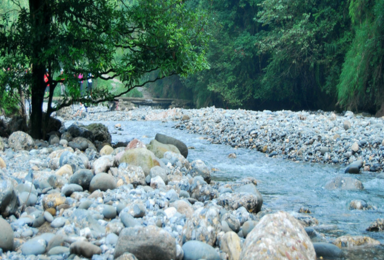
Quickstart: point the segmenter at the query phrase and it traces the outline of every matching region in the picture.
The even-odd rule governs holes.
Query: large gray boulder
[[[325,185],[325,188],[329,190],[339,189],[344,190],[360,190],[364,189],[363,184],[359,180],[349,177],[337,176],[339,177],[336,177],[330,181]]]
[[[188,218],[183,228],[182,234],[182,238],[183,242],[193,240],[197,240],[206,243],[211,246],[214,246],[216,242],[218,233],[221,231],[220,216],[220,211],[219,207],[210,206],[212,207],[207,206],[196,209],[192,216],[193,217]]]
[[[147,149],[151,151],[155,154],[155,156],[159,158],[163,158],[165,152],[170,151],[176,153],[180,153],[177,147],[171,144],[165,144],[161,143],[156,140],[152,140],[147,146]]]
[[[246,208],[248,212],[255,213],[259,212],[262,208],[263,200],[262,196],[254,184],[247,184],[235,189],[235,193],[225,193],[220,195],[218,199],[218,204],[228,209],[235,210],[241,207]]]
[[[94,139],[94,134],[89,130],[85,127],[81,125],[73,124],[67,129],[67,130],[73,138],[79,137],[83,137],[91,141],[95,140]]]
[[[181,154],[186,158],[187,158],[188,154],[188,149],[186,145],[182,142],[172,137],[161,134],[157,133],[159,134],[156,134],[155,139],[156,140],[161,143],[166,144],[171,144],[177,147]]]
[[[103,143],[111,143],[112,139],[111,135],[108,130],[108,127],[100,123],[94,123],[83,127],[85,128],[92,132],[94,139],[94,141],[97,141]]]
[[[155,226],[139,227],[137,226],[135,227],[126,228],[121,231],[116,247],[114,257],[117,258],[127,252],[134,254],[138,259],[152,259],[163,260],[176,259],[176,242],[174,238],[166,231]]]
[[[13,214],[17,211],[19,205],[19,201],[12,183],[10,180],[3,180],[1,181],[0,182],[0,213],[3,217],[7,217]]]
[[[8,140],[8,144],[10,148],[12,148],[17,151],[20,150],[27,149],[33,146],[34,145],[34,141],[31,136],[26,133],[21,131],[16,131],[18,132],[13,132],[10,136]]]
[[[84,241],[78,241],[70,245],[70,253],[73,254],[83,256],[87,258],[91,258],[95,255],[101,254],[102,252],[101,248],[91,243]]]
[[[264,216],[252,231],[248,235],[243,245],[243,250],[241,254],[240,259],[246,260],[250,259],[255,260],[259,259],[263,260],[268,257],[272,259],[316,259],[316,254],[312,243],[304,229],[297,220],[286,212],[279,212],[277,213]]]

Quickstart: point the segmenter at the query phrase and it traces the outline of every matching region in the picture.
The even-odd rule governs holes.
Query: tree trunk
[[[33,138],[38,139],[43,138],[43,133],[42,129],[43,129],[42,123],[43,115],[42,111],[43,109],[44,93],[45,89],[44,74],[45,70],[44,66],[34,66],[32,70],[33,83],[32,86],[32,93],[31,97],[32,101],[32,111],[30,121],[30,133]]]
[[[31,38],[31,43],[33,50],[31,54],[32,66],[32,83],[31,87],[32,91],[31,95],[32,111],[30,121],[30,133],[33,138],[38,139],[42,139],[44,134],[42,122],[43,122],[43,109],[44,93],[47,85],[44,81],[44,75],[46,72],[47,64],[50,63],[46,60],[42,62],[40,58],[44,56],[44,50],[48,49],[47,46],[49,42],[49,35],[51,19],[51,14],[49,5],[49,1],[43,0],[29,0],[29,5],[31,16],[31,25],[34,30],[42,33],[43,34],[38,34]]]

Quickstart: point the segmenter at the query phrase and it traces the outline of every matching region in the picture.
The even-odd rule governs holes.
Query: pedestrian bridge
[[[178,107],[182,107],[184,108],[189,107],[193,105],[191,101],[187,100],[180,99],[164,98],[146,98],[124,97],[117,97],[119,98],[115,98],[115,102],[122,102],[127,103],[129,102],[139,107],[141,106],[162,107],[160,108]],[[61,97],[53,97],[53,102],[56,102],[62,99]]]

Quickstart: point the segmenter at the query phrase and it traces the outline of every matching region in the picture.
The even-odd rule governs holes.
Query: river
[[[368,236],[384,243],[384,232],[366,232],[366,228],[377,218],[383,218],[384,180],[375,178],[367,173],[353,176],[363,182],[364,190],[351,191],[339,190],[328,190],[324,188],[325,184],[336,176],[343,173],[344,168],[321,164],[299,163],[281,159],[267,157],[263,153],[247,149],[236,149],[226,145],[211,144],[202,136],[190,133],[173,128],[174,122],[163,123],[158,121],[133,121],[119,122],[122,130],[116,130],[114,126],[118,122],[101,122],[109,127],[114,143],[121,141],[125,142],[136,138],[148,144],[154,138],[157,133],[162,133],[176,138],[185,142],[188,147],[195,147],[189,150],[189,162],[200,158],[209,166],[218,170],[212,173],[212,179],[219,181],[233,181],[246,177],[252,177],[258,180],[258,188],[264,199],[263,209],[282,210],[289,212],[297,212],[302,207],[308,208],[311,212],[311,216],[319,220],[319,225],[314,229],[325,235],[325,239],[329,242],[342,235],[361,235]],[[349,203],[355,199],[361,199],[366,201],[375,209],[367,210],[349,210]],[[383,259],[383,248],[376,248],[370,251],[370,259]],[[238,157],[234,159],[227,158],[230,153],[235,153]],[[73,121],[67,121],[66,126],[72,125]],[[90,121],[83,121],[84,124],[95,123]],[[362,258],[357,256],[353,259]]]

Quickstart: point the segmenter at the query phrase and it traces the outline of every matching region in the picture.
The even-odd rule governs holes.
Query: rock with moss
[[[34,141],[30,135],[26,133],[21,131],[17,131],[17,132],[12,133],[9,138],[8,143],[10,147],[11,148],[17,151],[31,148],[34,144]]]
[[[150,169],[155,166],[159,166],[157,160],[153,160],[154,154],[150,151],[144,148],[138,148],[136,149],[128,150],[124,153],[120,159],[120,163],[126,163],[130,165],[140,166],[143,170],[146,176],[150,174]]]
[[[163,158],[165,152],[170,151],[175,153],[180,154],[180,152],[177,147],[171,144],[164,144],[159,142],[155,140],[152,140],[148,146],[147,144],[147,149],[151,151],[159,158]]]
[[[109,128],[104,125],[99,123],[94,123],[83,127],[85,128],[92,132],[94,137],[94,140],[103,143],[108,143],[110,144],[112,140],[111,134],[109,133],[108,129]]]
[[[159,134],[156,134],[155,139],[156,140],[161,143],[166,144],[171,144],[177,147],[181,154],[186,158],[187,158],[188,154],[188,149],[185,143],[184,143],[179,140],[172,137],[161,134],[157,133]]]

